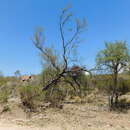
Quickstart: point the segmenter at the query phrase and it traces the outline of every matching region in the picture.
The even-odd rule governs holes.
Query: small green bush
[[[9,94],[8,90],[1,90],[0,93],[0,101],[1,103],[5,103],[8,102]]]
[[[120,78],[118,82],[118,91],[122,94],[124,94],[130,92],[130,80],[125,80],[121,78]]]
[[[42,96],[42,92],[40,88],[41,87],[29,86],[21,86],[21,87],[19,91],[22,104],[24,107],[30,109],[30,111],[35,111],[37,108],[37,101],[39,101],[43,100]]]

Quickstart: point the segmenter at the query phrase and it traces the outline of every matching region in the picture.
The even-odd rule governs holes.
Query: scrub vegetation
[[[80,19],[73,20],[74,16],[69,12],[70,8],[68,7],[63,9],[59,18],[59,31],[61,40],[60,44],[61,48],[61,51],[55,50],[47,46],[45,39],[44,30],[41,28],[37,28],[32,38],[32,42],[39,51],[41,57],[43,68],[41,73],[37,75],[24,76],[24,81],[19,69],[16,71],[12,77],[5,77],[1,71],[0,76],[0,103],[2,107],[1,111],[1,115],[5,113],[9,113],[15,109],[18,111],[20,110],[27,114],[30,117],[34,115],[34,113],[43,113],[49,110],[53,111],[57,110],[64,113],[69,109],[70,111],[70,106],[67,109],[66,105],[72,105],[74,107],[75,111],[79,112],[78,108],[79,104],[82,107],[86,105],[90,105],[91,112],[94,107],[101,109],[105,112],[112,114],[112,112],[117,112],[121,113],[128,112],[130,107],[130,55],[130,51],[126,41],[120,41],[108,42],[104,43],[105,47],[99,52],[95,58],[96,66],[93,68],[88,68],[84,65],[81,65],[78,60],[78,55],[74,55],[78,46],[82,43],[82,34],[85,33],[86,28],[88,27],[85,19],[80,20]],[[71,111],[72,117],[73,117],[72,109]],[[89,110],[85,110],[86,112]],[[81,116],[81,112],[79,115]]]

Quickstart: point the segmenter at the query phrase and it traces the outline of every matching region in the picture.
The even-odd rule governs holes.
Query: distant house
[[[29,76],[25,75],[23,76],[21,76],[20,79],[22,82],[28,82],[32,80],[33,80],[33,76]]]

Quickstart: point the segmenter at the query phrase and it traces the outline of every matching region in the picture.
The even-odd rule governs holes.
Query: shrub
[[[0,86],[4,85],[7,81],[4,77],[0,77]]]
[[[1,90],[0,93],[0,102],[2,103],[6,103],[8,101],[9,95],[9,91],[5,89],[6,90]]]
[[[62,102],[64,99],[66,95],[65,95],[64,91],[59,88],[50,88],[52,89],[47,89],[49,90],[45,92],[44,99],[45,102],[49,102],[52,104],[49,106],[53,107],[57,107],[57,108],[61,107]]]
[[[113,83],[110,76],[108,75],[99,75],[97,76],[96,76],[93,82],[94,82],[95,88],[98,88],[99,91],[104,93],[108,93],[107,94],[111,92],[112,91]]]
[[[124,94],[130,92],[130,80],[125,80],[122,78],[120,78],[118,82],[118,91],[122,94]]]
[[[2,110],[1,114],[12,110],[10,108],[9,105],[5,105]]]
[[[40,88],[41,87],[29,86],[22,86],[19,91],[22,104],[25,108],[27,108],[31,111],[35,111],[37,108],[37,104],[38,106],[37,101],[43,100],[42,99],[42,92]]]

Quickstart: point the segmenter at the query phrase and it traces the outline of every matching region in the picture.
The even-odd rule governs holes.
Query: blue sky
[[[79,48],[81,59],[82,64],[86,65],[90,68],[94,66],[95,62],[95,56],[99,50],[103,49],[104,45],[104,41],[126,40],[130,46],[130,0],[0,0],[0,70],[6,75],[13,75],[18,68],[22,74],[35,74],[41,72],[41,64],[39,55],[37,50],[32,43],[31,38],[36,27],[41,26],[45,29],[46,39],[47,40],[46,44],[54,44],[57,49],[60,43],[59,42],[59,37],[58,22],[61,9],[65,7],[68,3],[72,5],[72,11],[75,16],[79,18],[85,17],[88,23],[88,27],[87,31],[83,34],[83,42]]]

